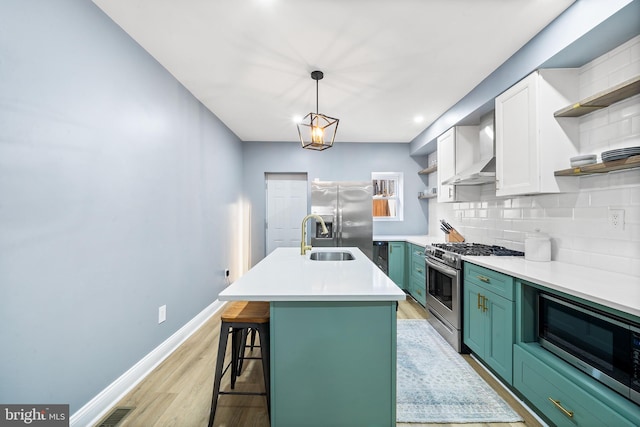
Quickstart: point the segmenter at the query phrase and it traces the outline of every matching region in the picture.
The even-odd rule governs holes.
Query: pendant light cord
[[[319,106],[318,108],[319,102],[319,80],[316,80],[316,114],[319,114]]]

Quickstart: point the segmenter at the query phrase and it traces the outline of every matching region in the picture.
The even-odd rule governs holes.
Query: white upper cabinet
[[[554,176],[554,170],[566,168],[570,158],[578,153],[579,146],[578,123],[574,120],[554,117],[554,112],[576,99],[578,92],[578,78],[576,69],[547,69],[534,72],[497,97],[495,101],[496,184],[496,196],[502,196],[547,193],[555,193],[575,188],[575,184],[561,177]]]
[[[454,128],[452,128],[437,138],[438,179],[438,202],[450,202],[455,200],[455,187],[452,185],[443,185],[442,182],[454,176],[455,174],[455,149]]]
[[[453,185],[442,184],[444,182],[451,179],[462,169],[469,167],[473,162],[473,146],[478,144],[479,135],[477,126],[457,126],[450,129],[437,138],[438,182],[438,202],[451,202],[459,200],[457,188]]]

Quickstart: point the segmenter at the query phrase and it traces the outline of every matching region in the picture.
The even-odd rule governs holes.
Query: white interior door
[[[301,228],[301,221],[307,213],[307,199],[308,189],[306,172],[299,174],[266,174],[267,201],[266,206],[266,256],[278,247],[295,247],[300,245]]]

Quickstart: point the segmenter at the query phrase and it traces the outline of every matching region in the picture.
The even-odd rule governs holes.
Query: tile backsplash
[[[593,267],[640,276],[640,168],[605,174],[561,179],[578,180],[578,188],[575,192],[512,197],[495,197],[495,184],[487,184],[478,189],[477,201],[450,203],[429,202],[429,234],[440,235],[439,220],[446,219],[464,235],[467,241],[499,245],[523,251],[526,234],[537,229],[550,235],[552,242],[552,260]],[[640,94],[606,108],[573,120],[580,120],[580,154],[599,154],[603,151],[623,147],[640,146]],[[584,98],[640,74],[640,35],[580,68],[579,73],[580,98]],[[609,209],[624,209],[624,228],[620,230],[612,229],[608,224]],[[429,155],[429,160],[435,159],[436,153]]]

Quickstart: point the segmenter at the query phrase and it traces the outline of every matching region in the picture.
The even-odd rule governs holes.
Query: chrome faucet
[[[320,221],[322,228],[322,234],[327,236],[328,232],[325,223],[321,216],[314,214],[309,214],[303,218],[302,222],[301,231],[301,246],[300,244],[301,251],[301,255],[305,255],[307,250],[311,250],[312,246],[306,244],[307,237],[306,236],[307,232],[307,228],[306,224],[308,220],[312,217]]]

